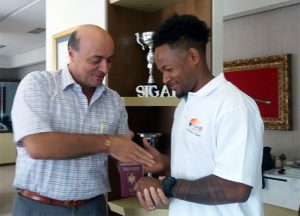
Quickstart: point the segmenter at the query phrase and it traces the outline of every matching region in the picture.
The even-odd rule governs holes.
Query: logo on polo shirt
[[[199,120],[196,118],[191,118],[191,121],[190,119],[189,124],[187,130],[193,134],[197,136],[201,136],[201,131],[202,133],[203,128],[201,124],[200,120]]]

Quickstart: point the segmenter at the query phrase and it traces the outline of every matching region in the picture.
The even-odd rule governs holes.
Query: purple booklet
[[[128,197],[133,196],[135,195],[134,186],[137,181],[142,177],[144,176],[143,170],[143,166],[140,164],[119,164],[120,179],[121,187],[121,196],[124,197]]]

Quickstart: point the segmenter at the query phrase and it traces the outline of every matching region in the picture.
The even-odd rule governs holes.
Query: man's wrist
[[[162,181],[162,187],[163,191],[168,198],[170,198],[174,197],[172,191],[173,186],[176,184],[176,180],[175,178],[171,176],[169,176],[165,177]]]
[[[108,154],[110,151],[111,144],[111,140],[109,136],[109,135],[104,134],[103,137],[104,135],[104,142],[103,142],[105,147],[107,151]]]

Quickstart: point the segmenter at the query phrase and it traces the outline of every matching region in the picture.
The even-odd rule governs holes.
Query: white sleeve
[[[237,108],[221,116],[217,122],[217,143],[215,159],[216,163],[216,167],[213,173],[222,178],[237,182],[240,182],[252,186],[254,186],[256,180],[261,171],[261,167],[263,146],[263,126],[261,118],[257,111],[244,108]]]

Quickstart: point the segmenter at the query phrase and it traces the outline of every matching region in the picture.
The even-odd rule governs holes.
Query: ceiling
[[[0,57],[3,56],[7,57],[14,56],[20,54],[43,47],[45,47],[45,41],[46,33],[45,31],[39,34],[31,34],[27,32],[37,28],[46,28],[45,17],[45,0],[0,0],[0,46],[3,45],[6,47],[0,48]]]
[[[36,28],[45,28],[46,25],[45,20],[45,0],[0,0],[0,47],[5,44],[5,48],[0,48],[0,58],[11,57],[31,51],[40,48],[45,47],[46,41],[46,33],[44,32],[37,34],[29,34],[28,32]],[[110,0],[110,3],[121,6],[148,11],[156,10],[172,3],[182,1],[180,0]],[[300,0],[276,0],[283,2],[300,2]]]
[[[28,32],[37,28],[46,28],[45,7],[45,0],[0,0],[0,47],[3,45],[6,47],[0,48],[0,58],[5,59],[19,55],[40,48],[45,47],[46,41],[46,33],[45,31],[39,34],[29,34]],[[114,4],[125,7],[129,7],[146,11],[153,11],[175,2],[182,1],[180,0],[163,0],[165,1],[157,0],[109,0]]]

